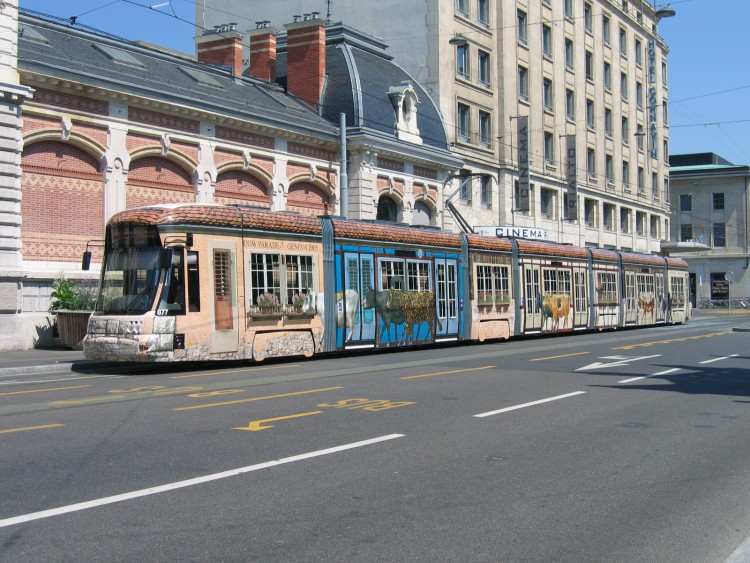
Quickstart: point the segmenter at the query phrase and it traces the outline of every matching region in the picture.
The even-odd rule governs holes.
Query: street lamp
[[[468,39],[461,34],[456,33],[449,41],[450,46],[451,45],[463,47],[467,47],[469,43]]]
[[[672,9],[667,6],[667,7],[659,9],[655,13],[655,17],[657,24],[662,18],[674,17],[676,14],[676,10]]]

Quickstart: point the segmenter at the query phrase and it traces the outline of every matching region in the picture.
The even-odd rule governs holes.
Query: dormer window
[[[388,94],[393,106],[396,115],[395,126],[396,137],[401,140],[416,144],[423,144],[417,122],[417,107],[420,102],[412,85],[408,82],[404,82],[399,86],[390,88]]]

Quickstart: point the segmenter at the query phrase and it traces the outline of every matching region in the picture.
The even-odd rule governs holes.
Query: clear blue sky
[[[714,152],[736,164],[750,165],[750,4],[750,0],[676,0],[671,2],[657,3],[657,7],[669,6],[677,12],[677,16],[660,21],[660,32],[670,49],[669,60],[670,153]],[[77,22],[131,40],[140,39],[192,54],[194,50],[193,37],[201,33],[193,28],[194,0],[51,0],[19,0],[20,7],[64,18],[77,15]],[[228,13],[226,21],[238,21],[240,30],[252,27],[252,23]],[[263,19],[256,7],[253,17]],[[336,2],[332,6],[334,21]],[[345,22],[355,27],[357,22]]]

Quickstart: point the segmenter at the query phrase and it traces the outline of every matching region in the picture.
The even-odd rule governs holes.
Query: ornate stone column
[[[23,144],[21,132],[22,122],[22,105],[25,100],[32,97],[33,89],[20,85],[17,60],[18,44],[18,0],[6,0],[0,4],[0,316],[0,350],[25,349],[28,335],[23,326],[23,283],[25,276],[22,270],[21,225],[21,155]]]

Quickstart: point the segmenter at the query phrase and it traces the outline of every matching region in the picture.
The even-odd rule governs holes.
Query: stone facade
[[[455,153],[464,161],[463,170],[474,175],[462,186],[451,176],[441,175],[440,181],[449,180],[436,205],[440,227],[455,228],[449,215],[442,213],[443,201],[459,188],[454,203],[471,226],[517,226],[544,230],[551,241],[658,254],[661,240],[669,237],[669,124],[665,109],[669,96],[667,81],[667,47],[658,33],[658,19],[652,2],[625,0],[520,0],[497,2],[486,0],[385,0],[377,3],[353,0],[330,5],[332,21],[352,25],[387,42],[395,63],[403,67],[438,103]],[[278,0],[250,13],[244,0],[197,0],[195,18],[208,26],[219,24],[226,13],[266,19],[273,25],[283,25],[290,14],[301,14],[315,8],[305,0]],[[520,207],[517,186],[521,172],[517,117],[529,116],[528,171],[531,186],[528,211]],[[577,184],[576,219],[570,218],[566,141],[575,134]]]
[[[670,255],[682,257],[688,264],[690,272],[691,294],[694,306],[707,306],[708,301],[725,302],[730,298],[735,307],[741,299],[750,303],[750,234],[749,230],[750,204],[750,165],[735,165],[712,153],[672,155],[671,183],[672,199],[674,207],[672,225]]]

